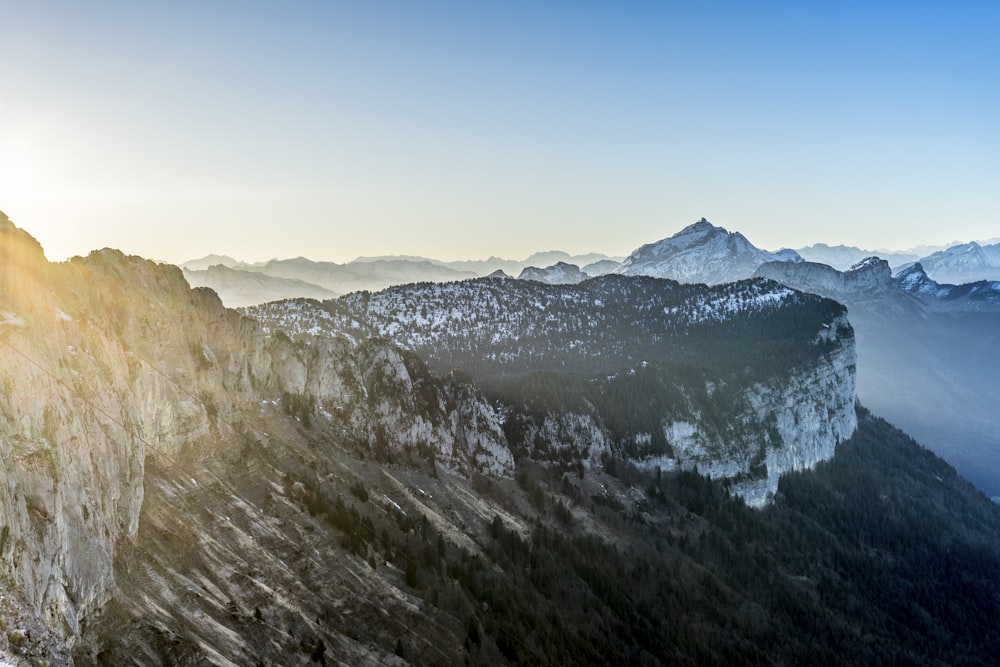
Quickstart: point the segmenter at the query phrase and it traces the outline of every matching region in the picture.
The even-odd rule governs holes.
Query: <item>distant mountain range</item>
[[[944,283],[968,283],[985,280],[1000,280],[1000,244],[986,245],[971,242],[936,252],[920,260],[922,267],[934,280]]]
[[[259,272],[230,268],[223,263],[208,266],[205,270],[183,269],[184,276],[192,287],[211,287],[228,307],[239,307],[253,305],[282,299],[301,297],[320,299],[336,298],[338,293],[306,281],[272,276]]]
[[[278,299],[299,297],[323,299],[355,291],[377,291],[393,285],[423,282],[447,282],[488,275],[497,271],[516,277],[525,271],[536,280],[547,274],[555,281],[555,274],[572,266],[580,279],[606,274],[620,264],[621,259],[597,253],[574,255],[559,251],[548,251],[534,254],[522,261],[508,260],[494,257],[484,260],[446,262],[415,256],[394,256],[362,257],[344,264],[309,260],[303,257],[248,264],[225,255],[210,255],[181,264],[191,285],[209,287],[215,290],[226,305],[233,307],[252,305]],[[222,271],[208,271],[219,266],[229,269]],[[580,273],[580,265],[586,265],[587,272]]]
[[[822,243],[818,243],[813,245],[797,249],[798,254],[806,261],[824,264],[841,271],[846,270],[858,262],[868,257],[878,256],[886,260],[892,268],[920,260],[921,255],[909,252],[883,251],[866,250],[857,247],[841,245],[831,246]]]
[[[715,225],[703,218],[670,237],[640,247],[625,258],[595,253],[575,255],[555,250],[535,253],[521,261],[493,257],[483,260],[442,261],[413,255],[359,257],[345,264],[300,258],[248,264],[226,255],[210,255],[181,264],[192,285],[213,288],[228,306],[239,307],[284,298],[326,298],[355,291],[377,291],[390,286],[420,282],[446,282],[485,276],[501,271],[508,276],[554,284],[568,284],[611,273],[667,278],[681,282],[715,284],[751,277],[761,264],[778,261],[823,263],[842,272],[865,258],[878,255],[897,271],[920,261],[929,277],[942,283],[960,283],[1000,279],[1000,244],[971,243],[945,248],[920,247],[909,251],[871,251],[851,246],[816,244],[796,250],[784,249],[773,252],[758,248],[740,234]],[[223,266],[233,271],[206,272],[213,266]]]

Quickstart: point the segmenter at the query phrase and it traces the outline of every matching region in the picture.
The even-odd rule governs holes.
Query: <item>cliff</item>
[[[494,411],[471,387],[431,376],[419,361],[381,340],[358,347],[343,339],[327,339],[307,347],[284,336],[267,337],[255,322],[224,308],[213,291],[189,288],[179,269],[105,249],[61,264],[49,264],[36,241],[4,218],[0,222],[0,474],[0,576],[17,583],[9,600],[20,600],[21,616],[34,619],[73,649],[87,619],[96,616],[115,597],[123,566],[121,553],[138,539],[141,515],[146,512],[151,483],[174,477],[178,467],[191,466],[190,479],[205,478],[206,462],[269,440],[267,433],[283,420],[297,428],[316,420],[348,442],[384,457],[413,456],[461,473],[511,474],[513,462]],[[20,646],[29,657],[33,644]],[[44,639],[35,631],[35,645]]]
[[[486,280],[451,286],[418,286],[324,303],[297,301],[259,311],[276,316],[262,324],[225,309],[211,291],[187,288],[178,270],[108,250],[50,265],[29,235],[2,225],[0,247],[0,665],[245,664],[733,664],[754,655],[785,664],[847,663],[986,664],[996,653],[1000,514],[952,470],[880,420],[853,412],[853,334],[841,305],[758,279],[714,288],[619,276],[560,288],[513,280]],[[856,424],[832,461],[783,477],[770,509],[757,513],[726,492],[734,489],[754,504],[767,497],[778,474],[820,461]],[[727,480],[718,484],[689,470],[694,467]],[[482,360],[465,373],[455,361]]]
[[[511,447],[539,460],[593,466],[611,457],[632,461],[644,469],[696,469],[712,477],[731,480],[734,490],[751,505],[762,506],[776,490],[780,475],[832,458],[836,445],[854,432],[855,368],[854,332],[841,305],[758,280],[711,287],[655,279],[609,276],[570,286],[484,279],[441,285],[426,284],[398,287],[374,294],[358,293],[325,303],[299,301],[270,304],[247,310],[271,329],[309,336],[389,337],[419,354],[439,373],[456,367],[471,374],[491,396],[512,409],[504,427]],[[692,363],[702,370],[692,375]]]

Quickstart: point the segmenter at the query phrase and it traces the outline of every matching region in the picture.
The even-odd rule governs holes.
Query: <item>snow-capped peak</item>
[[[801,257],[793,251],[783,250],[778,253],[771,253],[755,247],[741,234],[714,225],[703,218],[670,237],[641,247],[632,253],[615,272],[624,275],[640,275],[673,279],[683,282],[699,282],[711,284],[730,282],[750,277],[761,264],[771,261],[801,261]]]

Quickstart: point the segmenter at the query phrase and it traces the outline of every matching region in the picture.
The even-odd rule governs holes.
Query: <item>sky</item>
[[[729,2],[325,1],[73,2],[0,0],[4,53],[0,63],[0,210],[40,240],[53,261],[105,247],[175,263],[217,252],[248,261],[301,256],[346,262],[360,255],[409,254],[444,259],[523,258],[537,250],[626,254],[704,217],[766,249],[824,243],[891,249],[1000,237],[1000,2]]]

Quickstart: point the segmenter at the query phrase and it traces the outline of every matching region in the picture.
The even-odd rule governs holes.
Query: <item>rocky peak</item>
[[[903,291],[912,292],[924,292],[929,289],[933,290],[937,290],[938,284],[929,278],[920,262],[915,262],[897,273],[893,278],[893,283]]]
[[[713,225],[703,217],[697,222],[686,227],[673,236],[651,244],[644,245],[632,253],[615,272],[624,275],[640,275],[678,280],[682,282],[716,284],[749,278],[760,264],[771,261],[802,261],[795,251],[784,250],[778,253],[773,253],[757,248],[741,234]]]
[[[852,290],[869,292],[883,290],[890,286],[891,270],[887,261],[875,256],[864,259],[853,265],[848,271],[844,272],[845,288]]]

